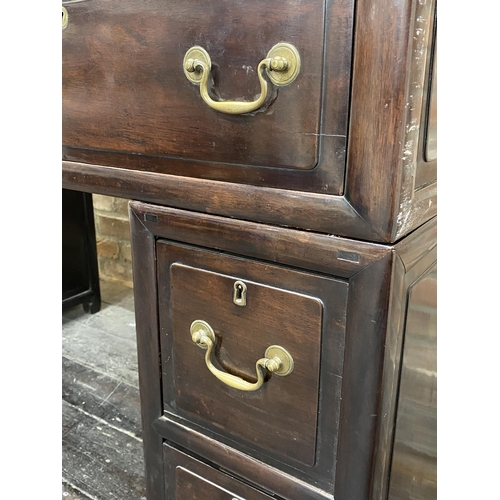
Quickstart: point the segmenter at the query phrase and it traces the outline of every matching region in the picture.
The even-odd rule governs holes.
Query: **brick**
[[[128,208],[129,201],[128,199],[118,198],[114,198],[114,208],[113,210],[115,214],[119,215],[124,218],[128,218],[129,217]]]
[[[114,211],[114,198],[112,197],[102,195],[94,194],[93,195],[93,203],[94,209],[112,212]]]
[[[104,239],[114,239],[129,242],[130,240],[130,227],[128,219],[110,217],[101,214],[97,216],[98,222],[96,226],[97,237]]]
[[[132,259],[131,254],[131,246],[128,242],[127,244],[122,244],[120,245],[121,249],[121,258],[126,262],[131,263]]]
[[[118,258],[120,248],[118,244],[114,241],[106,240],[107,239],[97,240],[97,251],[98,255],[105,257],[114,259]]]
[[[103,278],[108,277],[120,281],[124,282],[127,286],[132,287],[132,269],[131,264],[122,262],[118,260],[99,257],[99,271]]]

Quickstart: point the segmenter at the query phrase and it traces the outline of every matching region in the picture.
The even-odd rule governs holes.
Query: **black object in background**
[[[95,313],[100,310],[101,304],[94,220],[92,200],[92,194],[63,189],[62,190],[62,309],[70,308],[82,303],[85,312]]]

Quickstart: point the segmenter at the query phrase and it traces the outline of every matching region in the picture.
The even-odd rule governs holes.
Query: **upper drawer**
[[[354,1],[288,0],[189,1],[85,0],[65,3],[69,21],[63,32],[63,187],[140,200],[202,212],[379,242],[395,242],[436,214],[436,158],[424,154],[428,93],[435,33],[435,0],[358,2],[354,12]],[[243,104],[258,108],[242,114],[228,114]],[[281,51],[272,49],[281,44],[289,44]]]
[[[147,3],[130,0],[97,0],[67,4],[68,24],[63,33],[63,145],[103,151],[113,151],[221,164],[241,172],[241,166],[262,166],[283,169],[312,169],[317,165],[323,67],[324,21],[324,2],[315,0],[235,1],[208,2],[200,0],[181,2],[153,0]],[[207,51],[212,65],[205,68],[207,76],[206,89],[211,99],[232,109],[228,102],[255,102],[259,94],[267,96],[264,103],[255,110],[239,115],[227,114],[230,109],[216,110],[202,100],[200,82],[203,72],[198,65],[192,73],[185,72],[185,54],[194,46],[200,46]],[[274,50],[272,57],[285,57],[288,66],[285,70],[258,68],[273,46],[281,42],[291,44],[298,53],[288,47]],[[341,120],[335,133],[345,134],[346,122]],[[263,74],[268,90],[261,89],[258,73]],[[199,49],[186,58],[201,58]],[[185,165],[184,172],[189,175],[193,171]],[[190,82],[188,75],[197,80],[197,84]]]

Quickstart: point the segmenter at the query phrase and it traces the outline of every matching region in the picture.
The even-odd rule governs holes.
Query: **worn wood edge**
[[[408,80],[405,101],[404,132],[400,157],[399,184],[396,194],[394,211],[397,215],[392,230],[392,240],[394,241],[411,232],[415,227],[429,218],[429,210],[436,208],[436,199],[428,200],[430,204],[426,204],[422,195],[425,191],[418,193],[415,185],[422,144],[420,140],[420,129],[426,125],[423,119],[426,97],[423,93],[428,76],[429,62],[432,57],[434,22],[433,24],[435,3],[431,0],[425,1],[412,0],[412,19],[409,36],[408,56],[409,60],[407,75]],[[430,184],[430,188],[437,186],[437,181]]]
[[[130,208],[146,227],[156,236],[180,242],[233,253],[237,255],[256,258],[308,270],[349,278],[389,252],[391,247],[378,244],[369,243],[338,237],[245,221],[240,221],[217,216],[190,212],[173,208],[131,201]],[[156,218],[155,222],[146,220],[149,213],[149,218]],[[269,247],[273,249],[272,257],[269,253]],[[349,257],[359,261],[345,260]]]
[[[169,441],[211,461],[219,466],[232,472],[238,476],[280,496],[283,496],[282,490],[291,491],[286,496],[287,500],[329,500],[334,500],[333,495],[300,480],[253,458],[237,450],[219,442],[164,416],[154,421],[154,426],[160,435],[167,436]]]
[[[408,67],[410,36],[409,22],[413,0],[404,0],[397,2],[383,0],[375,3],[360,0],[356,4],[350,116],[348,143],[345,196],[362,217],[370,222],[383,240],[390,241],[392,234],[392,222],[395,217],[396,205],[392,202],[395,198],[399,183],[399,169],[402,147],[397,138],[403,137],[404,131],[403,119],[406,94],[406,73],[404,69]],[[369,168],[372,176],[366,175]]]
[[[418,138],[423,99],[413,99],[426,74],[417,74],[421,65],[416,63],[421,54],[416,54],[415,47],[421,40],[414,40],[414,25],[421,9],[430,9],[426,2],[407,0],[395,3],[388,0],[382,0],[375,10],[372,2],[357,2],[356,19],[357,26],[354,44],[349,138],[348,143],[345,197],[354,208],[372,226],[377,235],[376,241],[394,242],[434,216],[436,212],[436,199],[431,199],[432,206],[426,208],[421,196],[416,194],[414,185],[419,145]],[[381,78],[381,71],[389,84],[371,90],[374,78]],[[371,185],[367,172],[369,166],[374,173],[375,184]],[[393,43],[388,47],[388,43],[400,35],[402,43]],[[383,143],[390,137],[400,138],[389,144]],[[387,125],[392,123],[396,124],[391,132]],[[414,121],[415,116],[419,124],[416,128]],[[365,49],[369,44],[370,49],[365,54]],[[399,69],[407,67],[407,72]],[[377,144],[373,145],[375,136]]]
[[[400,231],[397,232],[394,241],[397,241],[409,234],[415,229],[425,223],[437,215],[437,182],[435,182],[417,190],[413,195],[411,209],[405,216],[406,220]]]
[[[389,309],[389,319],[387,327],[386,347],[384,361],[380,411],[385,417],[380,423],[377,431],[376,440],[374,469],[373,476],[372,500],[386,500],[389,490],[390,473],[392,462],[394,437],[396,426],[398,399],[400,383],[400,376],[402,368],[407,306],[411,287],[421,279],[435,264],[437,260],[437,252],[435,246],[432,251],[422,255],[417,263],[410,272],[406,271],[399,255],[395,251],[395,263]]]
[[[238,219],[320,232],[380,243],[388,243],[362,218],[345,197],[271,188],[266,188],[216,181],[124,169],[113,167],[62,161],[62,184],[64,188],[143,201]]]
[[[394,246],[397,253],[402,262],[406,272],[409,272],[414,265],[427,253],[433,249],[437,244],[437,217],[435,217],[421,226]]]
[[[157,434],[152,424],[163,412],[159,355],[159,335],[157,305],[156,258],[155,240],[152,234],[133,213],[129,208],[130,221],[132,238],[132,262],[137,343],[138,365],[139,378],[145,466],[145,475],[148,500],[164,500],[164,469],[162,465],[162,440]],[[155,268],[153,273],[150,267],[151,263]]]

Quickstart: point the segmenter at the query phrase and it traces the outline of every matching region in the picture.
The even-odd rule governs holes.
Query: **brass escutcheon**
[[[233,295],[233,303],[238,306],[246,306],[246,298],[247,288],[246,284],[239,280],[235,282],[233,286],[234,290]]]
[[[64,29],[67,27],[68,23],[68,14],[67,10],[63,5],[62,7],[62,29]]]

